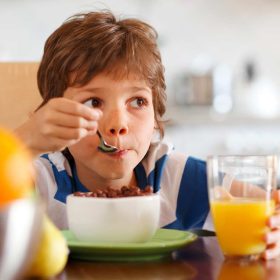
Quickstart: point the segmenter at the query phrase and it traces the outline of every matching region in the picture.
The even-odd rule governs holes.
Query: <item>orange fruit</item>
[[[33,174],[31,157],[28,151],[20,140],[14,135],[6,129],[0,128],[0,206],[13,200],[28,197],[32,194],[33,190]]]

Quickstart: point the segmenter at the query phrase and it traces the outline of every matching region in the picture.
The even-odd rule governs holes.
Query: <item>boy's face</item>
[[[144,80],[138,80],[132,75],[122,80],[115,80],[111,77],[101,73],[95,77],[85,86],[78,88],[69,88],[64,92],[64,97],[83,103],[89,99],[93,107],[102,111],[103,115],[98,124],[98,129],[107,143],[116,147],[120,150],[114,154],[100,152],[97,148],[99,144],[99,139],[97,135],[88,136],[69,148],[75,160],[80,180],[84,183],[88,182],[90,177],[94,184],[107,185],[127,184],[132,176],[134,168],[144,157],[149,147],[153,135],[155,124],[155,119],[152,96],[152,92]]]

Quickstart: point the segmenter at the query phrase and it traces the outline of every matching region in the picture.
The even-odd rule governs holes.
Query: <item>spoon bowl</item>
[[[100,139],[100,143],[98,147],[99,150],[104,153],[113,153],[117,151],[119,149],[114,146],[107,144],[105,140],[103,138],[99,131],[97,129],[97,132],[96,132]]]

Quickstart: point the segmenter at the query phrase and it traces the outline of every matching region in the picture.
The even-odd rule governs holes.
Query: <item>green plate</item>
[[[62,231],[67,241],[68,246],[70,250],[70,257],[75,259],[97,261],[145,261],[158,260],[169,256],[171,252],[182,247],[195,240],[198,236],[193,233],[186,231],[163,229],[159,229],[150,241],[143,243],[100,243],[84,242],[77,239],[71,231]]]

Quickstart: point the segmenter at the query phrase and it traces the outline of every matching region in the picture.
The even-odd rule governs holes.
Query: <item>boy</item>
[[[159,191],[161,196],[161,208],[160,227],[182,229],[201,228],[205,225],[209,210],[207,191],[205,162],[175,153],[169,144],[153,139],[158,135],[163,138],[163,122],[162,117],[165,111],[165,89],[164,70],[156,41],[157,35],[154,29],[146,23],[133,19],[117,20],[109,11],[76,15],[69,19],[50,36],[45,45],[44,54],[38,72],[38,85],[43,101],[38,110],[31,116],[29,120],[16,130],[17,135],[25,142],[35,156],[42,155],[35,162],[37,178],[36,185],[43,197],[47,199],[49,215],[60,228],[67,228],[65,205],[66,196],[76,191],[93,191],[110,187],[119,189],[123,186],[138,186],[142,188],[148,185],[152,186],[154,192]],[[279,255],[279,230],[274,230],[267,236],[269,247],[263,257],[270,258]],[[96,134],[97,128],[108,144],[118,147],[118,152],[110,154],[103,153],[97,148],[100,141]],[[280,225],[279,216],[273,216],[270,222],[273,228]]]

